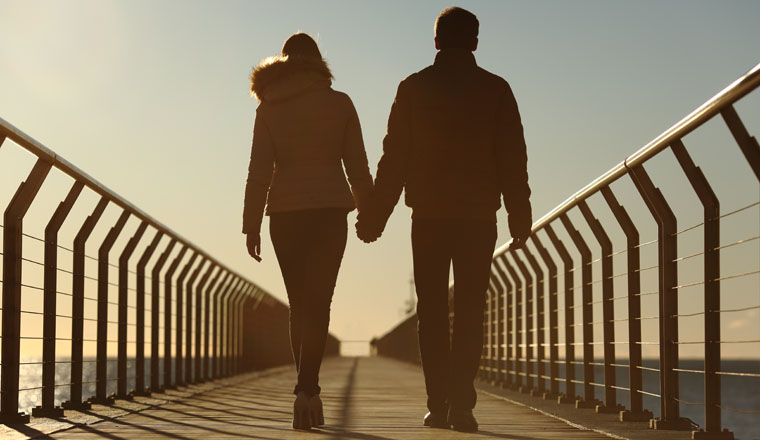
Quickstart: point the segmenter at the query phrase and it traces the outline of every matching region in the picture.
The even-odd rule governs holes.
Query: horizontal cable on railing
[[[660,266],[658,265],[652,265],[654,266],[644,267],[646,268],[641,268],[635,271],[639,273],[654,269],[656,269]]]
[[[756,271],[752,271],[738,274],[721,277],[713,280],[714,281],[719,281],[729,279],[739,278],[741,277],[748,276],[756,274],[760,274],[760,270],[754,270]]]
[[[656,240],[655,238],[654,240],[642,243],[635,246],[632,247],[634,248],[641,248],[658,242],[657,238]]]
[[[654,295],[659,294],[659,291],[651,291],[653,292],[638,293],[634,295],[640,297],[645,296]]]
[[[712,311],[712,312],[717,313],[722,313],[739,312],[760,309],[760,305],[756,305],[758,306],[751,306],[742,308],[734,309],[724,309]]]
[[[718,371],[714,374],[721,375],[732,376],[753,377],[760,378],[760,373],[755,373],[733,372],[726,372]]]
[[[684,233],[692,230],[702,226],[706,223],[703,222],[701,222],[697,224],[677,232],[670,235],[671,237],[675,237],[680,235]]]
[[[641,394],[648,395],[653,397],[660,398],[661,396],[660,394],[648,392],[643,390],[636,390],[636,392]]]
[[[744,239],[714,248],[713,250],[719,250],[731,247],[753,241],[754,240],[760,239],[760,235],[756,236],[755,236],[745,239]]]
[[[674,368],[673,371],[689,373],[700,374],[704,374],[704,371],[702,370],[682,369],[678,368]]]
[[[745,206],[721,215],[718,217],[711,220],[721,219],[738,213],[756,206],[760,205],[760,201],[757,201]]]
[[[760,410],[741,410],[730,407],[725,406],[718,404],[716,404],[717,407],[723,410],[741,414],[760,414]]]
[[[677,258],[671,261],[674,262],[678,262],[683,261],[699,256],[703,255],[706,253],[703,251],[682,257]]]
[[[674,397],[672,399],[682,404],[684,404],[694,406],[704,406],[704,402],[695,402],[687,401]]]

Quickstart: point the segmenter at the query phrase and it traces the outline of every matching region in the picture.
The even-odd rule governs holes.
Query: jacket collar
[[[255,68],[251,74],[251,94],[261,101],[275,101],[287,99],[304,93],[317,88],[330,87],[332,75],[326,62],[320,58],[314,58],[275,56],[265,60]]]
[[[477,66],[475,58],[472,51],[461,49],[445,49],[439,51],[436,55],[434,65],[448,67],[475,67]]]

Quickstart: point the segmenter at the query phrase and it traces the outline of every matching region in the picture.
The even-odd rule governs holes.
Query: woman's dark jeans
[[[330,306],[347,239],[347,209],[328,208],[280,213],[270,215],[270,235],[285,283],[290,305],[290,334],[292,350],[298,374],[298,381],[293,394],[303,391],[310,395],[319,394],[318,376],[325,349],[330,315]]]

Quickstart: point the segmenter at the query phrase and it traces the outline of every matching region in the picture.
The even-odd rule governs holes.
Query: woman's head
[[[281,51],[283,56],[307,57],[321,59],[322,57],[316,42],[308,34],[299,32],[292,35],[285,41]]]

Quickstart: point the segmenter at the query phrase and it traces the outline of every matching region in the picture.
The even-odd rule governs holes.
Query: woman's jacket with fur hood
[[[369,170],[358,117],[349,95],[331,89],[332,74],[322,58],[286,57],[273,57],[266,60],[253,70],[251,77],[251,93],[261,101],[255,117],[251,157],[245,194],[243,232],[258,234],[266,205],[266,214],[322,208],[344,208],[348,211],[366,204],[372,192],[373,182]]]

